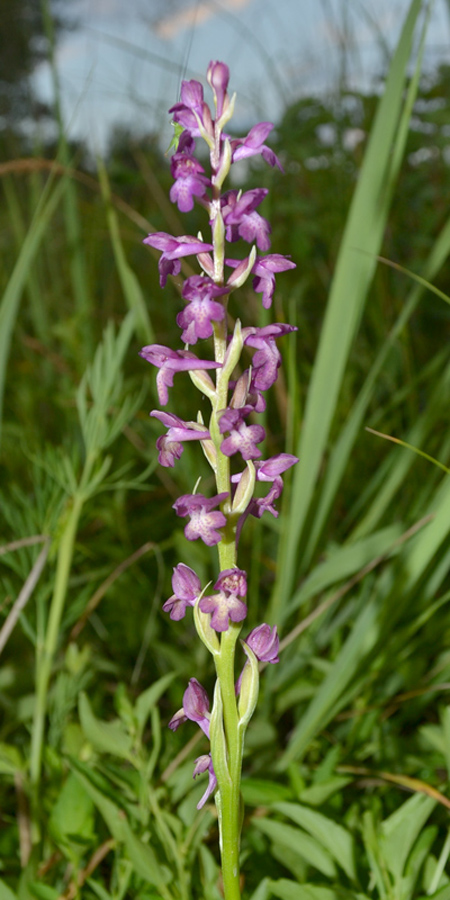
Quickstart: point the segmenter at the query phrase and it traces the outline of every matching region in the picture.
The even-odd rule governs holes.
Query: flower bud
[[[275,663],[279,662],[278,654],[279,648],[279,639],[276,624],[272,630],[269,625],[264,623],[254,628],[250,633],[246,639],[246,644],[251,648],[257,659],[261,662]]]
[[[229,70],[227,65],[223,63],[215,61],[211,61],[207,70],[207,80],[213,92],[217,117],[220,118],[222,114],[230,75]]]

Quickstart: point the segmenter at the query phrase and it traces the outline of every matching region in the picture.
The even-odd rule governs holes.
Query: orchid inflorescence
[[[191,211],[196,200],[208,213],[212,241],[205,241],[202,235],[174,237],[164,232],[152,233],[143,242],[163,252],[159,260],[160,286],[165,287],[169,275],[178,276],[184,256],[196,256],[202,273],[185,279],[181,292],[186,304],[176,319],[185,349],[174,349],[157,344],[144,347],[140,355],[157,368],[157,390],[161,406],[167,405],[175,374],[187,371],[194,384],[211,402],[211,417],[207,426],[199,412],[197,421],[184,421],[171,412],[155,410],[149,414],[159,420],[167,432],[156,440],[160,465],[172,468],[183,453],[183,442],[198,440],[215,476],[217,493],[209,498],[197,490],[179,497],[173,505],[177,515],[188,520],[184,530],[187,540],[202,539],[206,545],[218,547],[220,572],[211,592],[188,565],[180,563],[174,568],[172,582],[173,594],[162,607],[178,622],[192,606],[198,634],[213,656],[217,675],[213,706],[203,686],[193,677],[184,693],[183,705],[168,724],[173,731],[187,720],[195,721],[210,741],[211,753],[197,758],[193,775],[209,772],[209,784],[198,805],[200,809],[215,790],[221,834],[222,863],[225,898],[239,897],[238,864],[240,821],[240,783],[244,733],[257,702],[260,663],[278,663],[278,630],[265,623],[253,629],[242,644],[247,660],[235,685],[234,666],[236,644],[247,613],[247,575],[237,564],[237,547],[242,527],[249,514],[259,518],[266,512],[279,516],[275,505],[283,489],[282,474],[297,462],[297,458],[284,452],[263,461],[259,447],[266,437],[264,426],[253,422],[254,415],[266,409],[264,394],[276,381],[281,360],[277,339],[297,329],[281,322],[261,327],[243,325],[237,318],[232,335],[228,334],[227,306],[230,295],[251,278],[254,291],[261,294],[264,309],[271,307],[277,273],[296,267],[287,256],[269,253],[271,225],[256,211],[269,191],[262,189],[221,191],[233,163],[259,154],[270,165],[282,169],[279,159],[264,142],[273,126],[265,121],[253,127],[245,138],[232,138],[223,130],[233,115],[235,97],[228,94],[229,69],[224,63],[211,62],[206,75],[214,97],[215,119],[204,99],[202,84],[194,80],[182,82],[180,102],[171,108],[176,130],[175,150],[170,165],[175,180],[169,195],[182,213]],[[228,258],[225,246],[241,240],[254,245],[243,259]],[[198,137],[207,143],[210,160],[210,177],[194,155]],[[214,359],[201,359],[190,347],[213,338]],[[244,348],[253,352],[251,366],[240,363]],[[256,484],[267,482],[266,496],[256,496]]]

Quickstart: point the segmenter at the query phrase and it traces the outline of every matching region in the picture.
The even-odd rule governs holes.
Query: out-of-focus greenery
[[[285,175],[253,163],[238,173],[246,187],[265,185],[271,189],[263,211],[273,226],[273,252],[290,253],[298,269],[279,276],[273,311],[263,312],[255,295],[245,288],[232,299],[231,313],[246,324],[288,320],[299,327],[284,347],[285,362],[267,409],[267,454],[298,451],[300,465],[287,481],[280,519],[246,523],[239,561],[250,573],[249,629],[261,621],[279,622],[283,644],[279,665],[264,672],[259,710],[249,732],[245,758],[243,856],[245,899],[318,900],[374,895],[384,900],[450,896],[448,819],[450,768],[449,548],[450,516],[448,475],[425,458],[365,431],[365,425],[401,439],[449,467],[448,393],[450,380],[449,309],[443,299],[374,257],[381,255],[421,276],[448,295],[450,135],[449,68],[421,77],[417,97],[402,90],[419,2],[414,2],[383,98],[344,92],[330,99],[305,98],[286,111],[273,144],[284,163]],[[187,725],[174,735],[166,727],[192,674],[210,689],[211,663],[188,618],[175,624],[160,609],[171,591],[171,567],[181,560],[195,568],[204,583],[215,575],[211,555],[203,545],[188,543],[170,505],[203,474],[208,489],[208,470],[189,445],[175,470],[158,467],[154,445],[161,428],[147,413],[156,405],[154,374],[136,353],[145,342],[179,346],[180,277],[160,292],[155,254],[141,244],[149,229],[191,234],[207,227],[201,209],[182,219],[169,201],[170,172],[155,135],[139,141],[117,131],[105,162],[84,163],[84,148],[62,146],[31,156],[15,134],[17,154],[0,165],[3,202],[0,217],[1,272],[4,290],[0,314],[1,487],[0,752],[0,900],[44,898],[220,899],[215,805],[195,810],[205,785],[192,782],[192,762],[207,746]],[[168,407],[181,416],[195,417],[199,400],[187,379],[178,374]],[[5,628],[18,597],[23,607],[10,634]]]

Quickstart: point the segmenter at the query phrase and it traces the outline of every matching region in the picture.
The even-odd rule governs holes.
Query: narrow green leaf
[[[39,900],[57,900],[60,896],[60,891],[47,885],[37,882],[29,882],[28,888],[31,894]]]
[[[403,894],[408,900],[412,897],[420,873],[430,853],[438,831],[437,826],[429,826],[422,831],[414,845],[408,858],[404,874],[401,881],[401,887]]]
[[[279,900],[344,900],[344,898],[358,897],[363,900],[364,895],[354,895],[349,892],[342,890],[336,890],[311,884],[299,884],[287,879],[280,879],[276,881],[272,879],[270,883],[271,896],[279,898]]]
[[[160,865],[152,848],[147,844],[141,841],[133,832],[124,811],[115,804],[99,790],[89,776],[89,770],[78,762],[72,761],[73,772],[92,799],[105,821],[113,837],[124,844],[129,858],[135,870],[140,876],[161,889],[171,880],[172,875],[168,868]]]
[[[4,743],[0,743],[0,774],[13,776],[18,771],[23,771],[25,767],[23,759],[19,750],[15,746]]]
[[[401,526],[397,524],[383,529],[360,541],[344,545],[332,551],[329,556],[314,569],[292,598],[283,614],[287,617],[306,602],[331,586],[354,575],[375,558],[388,552],[401,533]]]
[[[336,875],[336,870],[330,854],[313,838],[300,829],[289,825],[268,819],[254,818],[253,825],[264,833],[275,843],[286,847],[309,865],[315,868],[325,876],[333,879]]]
[[[416,284],[408,295],[403,309],[389,333],[374,362],[359,395],[354,403],[347,420],[331,452],[319,500],[305,550],[304,562],[306,568],[309,564],[340,484],[354,444],[361,431],[377,379],[390,353],[397,345],[398,338],[412,315],[424,293],[423,285]],[[434,243],[423,269],[423,277],[429,281],[435,277],[446,261],[450,252],[450,219],[448,219]]]
[[[93,714],[87,695],[81,692],[79,700],[79,712],[82,729],[87,739],[97,751],[111,754],[120,758],[132,760],[132,737],[125,732],[122,723],[118,722],[104,722],[97,719]]]
[[[419,897],[418,900],[450,900],[450,884],[443,887],[436,892],[432,894]],[[1,895],[0,896],[0,900],[2,900]]]
[[[287,748],[279,764],[279,768],[283,770],[295,759],[299,759],[316,733],[335,715],[339,708],[339,701],[346,689],[354,678],[359,666],[375,645],[379,634],[379,627],[377,622],[378,608],[376,601],[371,601],[362,611],[356,621],[350,634],[324,680],[320,686],[302,718],[294,730]]]
[[[41,202],[36,212],[29,230],[24,241],[19,255],[3,296],[0,307],[0,437],[6,372],[12,335],[16,320],[25,284],[30,275],[31,266],[47,228],[64,192],[66,186],[64,182],[60,182],[51,192],[52,181],[50,178],[41,198]]]
[[[387,218],[394,183],[397,176],[406,140],[405,127],[401,128],[404,91],[416,24],[422,5],[421,0],[413,0],[391,63],[385,90],[380,101],[349,213],[336,267],[307,399],[305,414],[297,455],[300,461],[294,474],[291,521],[286,531],[286,542],[281,542],[280,581],[276,597],[277,604],[281,605],[281,598],[289,598],[295,576],[298,545],[322,460],[351,344],[357,329],[374,272]]]
[[[296,803],[282,802],[274,804],[275,810],[291,819],[317,839],[341,867],[351,880],[356,880],[356,875],[354,857],[354,844],[352,835],[342,826],[317,811]]]
[[[404,560],[405,570],[407,574],[405,589],[412,589],[422,575],[435,554],[446,539],[450,530],[450,521],[448,513],[450,500],[450,478],[444,476],[443,480],[436,491],[425,514],[432,513],[434,517],[409,543],[405,549]]]
[[[260,883],[256,890],[251,894],[250,900],[268,900],[271,896],[271,884],[270,879],[266,877]],[[447,900],[447,898],[444,899]]]
[[[0,900],[17,900],[17,895],[8,887],[4,881],[0,879]]]
[[[98,170],[101,189],[106,206],[106,213],[108,226],[116,264],[124,296],[129,309],[134,311],[136,315],[135,319],[137,332],[141,339],[147,343],[154,343],[154,333],[141,288],[135,273],[129,265],[123,247],[117,215],[111,203],[111,192],[106,168],[103,162],[99,158],[98,163]]]
[[[251,778],[244,778],[241,784],[242,793],[245,805],[253,806],[268,805],[283,800],[287,800],[292,797],[292,791],[287,787],[277,782],[263,779]]]
[[[436,804],[434,799],[418,792],[411,797],[387,819],[383,821],[380,827],[380,850],[388,868],[395,880],[399,882],[404,872],[406,862],[414,844],[424,825]]]
[[[346,785],[350,783],[351,779],[344,776],[335,776],[325,781],[310,786],[299,792],[299,799],[305,803],[312,806],[321,806],[335,793],[343,789]]]
[[[85,841],[90,840],[93,836],[93,813],[94,805],[92,799],[80,784],[74,773],[70,773],[62,788],[52,809],[49,821],[49,829],[58,843],[66,843],[72,836]]]
[[[135,711],[141,732],[152,710],[156,705],[166,689],[176,676],[176,673],[168,673],[160,678],[148,688],[140,694],[135,703]]]

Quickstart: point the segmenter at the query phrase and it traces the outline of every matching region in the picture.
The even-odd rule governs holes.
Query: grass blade
[[[295,576],[298,547],[324,452],[351,344],[358,326],[373,276],[387,218],[394,184],[403,154],[410,111],[415,94],[415,82],[404,107],[403,98],[416,23],[422,8],[421,0],[412,1],[396,51],[391,64],[384,94],[379,105],[349,214],[338,259],[307,400],[302,433],[297,454],[300,460],[294,476],[292,508],[295,512],[287,528],[286,542],[281,541],[280,579],[273,612],[276,619],[283,598],[289,598]],[[355,252],[356,248],[366,253]]]

